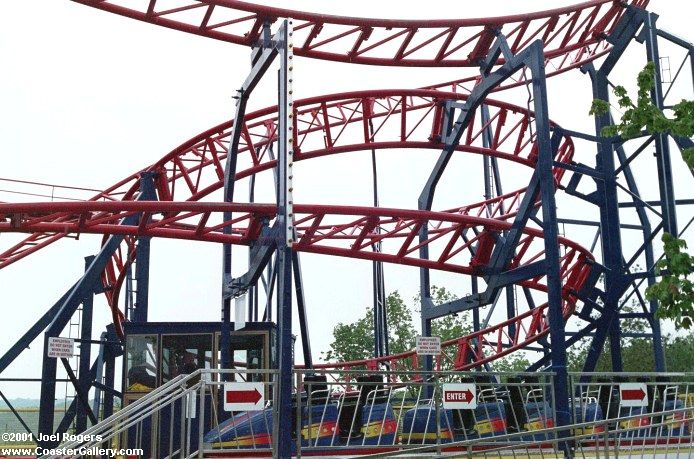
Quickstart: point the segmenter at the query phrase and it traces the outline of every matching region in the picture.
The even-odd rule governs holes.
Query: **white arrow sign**
[[[264,397],[265,388],[264,383],[248,382],[233,382],[224,384],[224,409],[227,411],[255,411],[262,410],[265,404]]]
[[[472,383],[445,383],[443,386],[443,407],[446,409],[475,409],[477,406],[476,385]]]
[[[645,383],[620,383],[619,387],[620,393],[620,406],[625,407],[643,407],[648,406],[648,396]]]

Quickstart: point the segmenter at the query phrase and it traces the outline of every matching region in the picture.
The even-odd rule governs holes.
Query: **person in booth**
[[[179,366],[178,373],[181,374],[189,374],[195,371],[198,367],[195,354],[186,351],[183,355],[182,360]]]

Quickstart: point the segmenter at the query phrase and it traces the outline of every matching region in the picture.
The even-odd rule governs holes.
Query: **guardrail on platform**
[[[544,438],[533,433],[539,429],[553,426],[556,417],[553,407],[551,390],[553,375],[548,373],[516,374],[469,372],[437,372],[435,376],[420,372],[376,372],[358,371],[322,373],[308,370],[297,371],[297,385],[305,396],[297,397],[295,435],[297,450],[334,448],[371,450],[381,448],[390,450],[394,447],[430,444],[494,437],[520,431],[535,442]]]
[[[200,369],[186,375],[180,375],[158,388],[142,396],[113,415],[83,432],[77,440],[63,443],[56,449],[59,453],[41,457],[83,457],[98,449],[115,451],[122,450],[142,450],[141,457],[179,458],[202,457],[203,450],[200,446],[224,425],[239,433],[238,425],[246,414],[224,411],[225,384],[231,383],[248,384],[257,384],[264,389],[258,400],[261,413],[269,413],[266,424],[271,428],[277,414],[268,400],[273,398],[278,372],[274,370],[204,370]],[[247,435],[242,449],[272,449],[272,430],[266,432],[251,432]],[[68,450],[76,452],[72,454],[65,454]]]
[[[271,456],[275,450],[276,429],[288,429],[292,432],[293,452],[296,456],[321,454],[360,455],[376,453],[383,457],[427,451],[435,455],[462,454],[471,457],[498,457],[503,453],[548,457],[613,457],[616,451],[624,455],[647,450],[652,455],[669,448],[678,454],[690,451],[694,421],[694,374],[570,374],[572,392],[571,409],[572,425],[556,428],[551,373],[401,372],[295,370],[294,415],[290,425],[278,425],[275,406],[277,372],[265,370],[198,370],[191,374],[179,376],[161,387],[146,394],[101,423],[83,433],[90,441],[64,443],[60,448],[142,448],[145,457]]]
[[[446,445],[430,445],[406,448],[394,451],[355,456],[352,457],[381,458],[402,456],[423,457],[490,458],[531,458],[554,459],[576,458],[587,459],[619,458],[626,459],[684,459],[694,456],[694,438],[690,430],[686,436],[670,439],[675,441],[664,441],[656,442],[645,440],[639,444],[623,440],[630,438],[633,432],[640,430],[640,426],[619,427],[615,430],[608,429],[612,422],[628,426],[640,416],[633,415],[612,419],[537,430],[537,434],[544,435],[547,439],[540,442],[523,439],[523,433],[513,433],[490,439],[457,441]],[[679,416],[690,425],[694,422],[692,409],[681,408],[662,412],[666,416]],[[662,428],[666,426],[667,420],[650,425],[655,428]]]

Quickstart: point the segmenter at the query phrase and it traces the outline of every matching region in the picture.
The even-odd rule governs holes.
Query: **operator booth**
[[[221,322],[149,322],[145,323],[124,323],[125,354],[123,373],[123,407],[128,406],[180,375],[192,373],[199,369],[221,369]],[[169,456],[177,450],[181,428],[189,429],[191,439],[198,437],[199,419],[189,423],[200,411],[200,397],[186,399],[182,397],[181,401],[164,410],[152,413],[148,422],[139,429],[128,432],[127,444],[138,443],[151,450],[145,454],[162,457]],[[276,367],[276,325],[268,322],[249,322],[240,330],[232,330],[230,338],[230,348],[234,368],[238,369],[240,373],[234,377],[248,381],[262,382],[270,376],[266,374],[243,374],[243,370],[270,369]],[[218,387],[213,385],[205,397],[204,417],[203,424],[207,432],[213,424],[212,416],[225,411],[216,406],[219,394]],[[266,385],[265,400],[271,399],[270,385]],[[188,386],[198,383],[199,377],[188,381]]]

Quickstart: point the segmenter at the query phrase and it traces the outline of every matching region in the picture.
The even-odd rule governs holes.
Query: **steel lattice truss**
[[[294,53],[299,56],[353,63],[398,66],[478,66],[487,55],[497,36],[502,33],[514,55],[535,40],[543,40],[547,76],[578,67],[607,53],[611,47],[604,40],[627,10],[623,2],[597,0],[541,13],[493,18],[457,20],[394,20],[349,18],[299,12],[229,0],[73,0],[89,6],[142,21],[240,45],[256,46],[265,25],[290,16],[294,21]],[[200,133],[143,171],[154,173],[158,202],[139,201],[141,170],[82,203],[0,204],[0,232],[31,233],[25,239],[0,254],[1,269],[72,233],[121,234],[126,237],[102,274],[102,282],[117,325],[125,319],[118,306],[119,293],[135,254],[135,238],[145,236],[248,245],[257,241],[264,226],[278,216],[275,204],[219,203],[212,194],[224,187],[225,167],[233,126],[230,121]],[[488,263],[495,236],[509,229],[525,195],[525,187],[485,201],[439,211],[294,204],[297,251],[386,262],[472,275]],[[401,148],[439,150],[445,148],[445,101],[464,102],[481,78],[473,76],[420,89],[366,91],[314,97],[295,102],[292,120],[294,159],[300,161],[363,150]],[[526,109],[503,102],[485,100],[490,115],[484,124],[478,116],[466,127],[456,151],[491,156],[534,169],[538,158],[533,114]],[[549,333],[546,302],[507,321],[444,343],[446,350],[437,364],[462,369],[478,366],[526,346]],[[277,140],[278,120],[275,106],[245,115],[241,129],[235,181],[272,169],[278,164],[270,152]],[[560,275],[563,287],[563,317],[567,320],[575,310],[579,292],[587,280],[593,258],[586,249],[561,237]],[[508,267],[519,268],[543,259],[542,230],[525,227]],[[381,362],[394,369],[416,364],[416,354],[410,352],[376,359],[322,365],[331,368],[377,367]],[[559,140],[553,173],[556,186],[561,186],[565,169],[559,166],[571,163],[574,152],[573,140],[565,135]],[[520,284],[541,293],[547,291],[546,276],[523,280]],[[494,91],[527,83],[524,73],[497,86]],[[134,226],[122,225],[123,218],[139,214],[141,224]],[[418,238],[422,227],[429,229],[425,241]],[[422,257],[419,248],[428,247],[429,257]],[[648,2],[637,0],[631,3],[641,8]],[[483,141],[484,133],[491,133],[488,144]],[[371,248],[381,242],[380,253]]]
[[[412,66],[476,66],[486,55],[498,32],[502,32],[507,38],[514,54],[534,40],[542,39],[546,47],[545,54],[548,59],[555,59],[557,68],[572,64],[598,52],[596,45],[614,26],[625,9],[622,3],[609,0],[590,1],[577,5],[544,12],[494,18],[437,20],[395,20],[340,17],[251,4],[233,0],[75,0],[76,2],[146,22],[241,45],[252,46],[259,40],[264,23],[274,23],[279,18],[294,18],[295,54],[299,56],[362,64]],[[645,6],[646,0],[637,0],[634,5]]]
[[[440,101],[446,98],[465,100],[465,95],[428,90],[403,90],[399,91],[372,91],[314,98],[296,102],[295,139],[297,161],[345,152],[374,148],[426,148],[440,150],[443,145],[440,141],[443,113]],[[224,123],[201,134],[182,145],[146,169],[157,173],[157,191],[161,201],[199,201],[222,187],[224,174],[223,165],[226,158],[232,123]],[[471,124],[457,150],[466,152],[491,155],[529,166],[533,166],[536,153],[530,129],[531,115],[523,108],[500,102],[488,101],[492,116],[487,124]],[[274,107],[245,116],[239,148],[239,163],[236,180],[276,167],[276,160],[271,160],[268,150],[276,140],[277,119]],[[520,201],[523,189],[483,202],[461,207],[458,211],[496,218],[509,218]],[[25,240],[0,254],[0,269],[60,239],[65,234],[40,232],[33,234]],[[126,201],[136,199],[139,193],[139,172],[93,197],[91,201]],[[563,137],[557,160],[569,162],[573,154],[573,143],[569,137]],[[494,132],[492,148],[483,148],[481,134],[488,127]],[[57,213],[49,217],[56,223],[69,221],[70,216]],[[368,134],[369,119],[374,123],[374,135]],[[555,175],[558,181],[563,175],[564,169],[556,169]]]
[[[147,169],[158,173],[157,190],[162,202],[137,202],[140,174],[135,174],[86,203],[0,205],[5,221],[0,224],[0,231],[31,232],[30,237],[3,256],[8,264],[66,234],[92,233],[128,235],[104,273],[103,280],[116,323],[123,319],[118,307],[118,296],[133,254],[135,236],[151,236],[248,245],[258,238],[263,222],[275,218],[275,205],[199,202],[223,186],[223,168],[232,125],[227,123],[199,135]],[[470,248],[490,239],[484,236],[507,230],[526,190],[521,189],[481,202],[441,212],[375,208],[303,205],[295,205],[297,240],[293,248],[298,251],[388,262],[468,274],[490,260],[468,254]],[[428,90],[365,92],[296,101],[295,134],[297,161],[370,148],[424,148],[440,150],[443,112],[440,100],[454,98],[465,100],[465,95]],[[490,115],[488,123],[470,123],[458,148],[461,153],[488,154],[533,168],[536,158],[535,135],[531,132],[532,114],[523,108],[500,102],[488,101]],[[444,344],[458,355],[452,363],[457,369],[478,365],[517,350],[548,333],[545,304],[513,319],[516,335],[508,335],[509,323],[502,323]],[[276,140],[277,120],[274,110],[264,110],[245,116],[236,180],[273,168],[276,164],[267,151]],[[592,256],[584,249],[568,240],[561,240],[566,249],[562,261],[562,275],[566,292],[564,310],[567,319],[577,303],[574,294],[584,283]],[[527,228],[510,266],[516,267],[538,261],[543,255],[541,231]],[[556,160],[569,163],[574,153],[572,138],[562,137]],[[381,360],[393,365],[417,357],[409,353],[367,362],[374,366]],[[126,226],[119,224],[126,216],[143,212],[142,225]],[[523,285],[539,291],[545,291],[544,277],[526,281]],[[481,137],[484,130],[493,132],[491,148],[483,148]],[[428,244],[436,257],[420,259],[419,248]],[[416,238],[422,225],[428,226],[428,239],[422,243]],[[220,219],[224,210],[233,210],[233,218],[227,222]],[[555,182],[560,183],[565,169],[555,168]],[[466,230],[478,234],[465,241],[460,237]],[[372,245],[382,241],[384,252],[373,252]],[[339,367],[362,366],[365,362],[339,363]],[[220,229],[230,224],[233,233],[226,235]],[[373,122],[373,135],[366,127]]]

